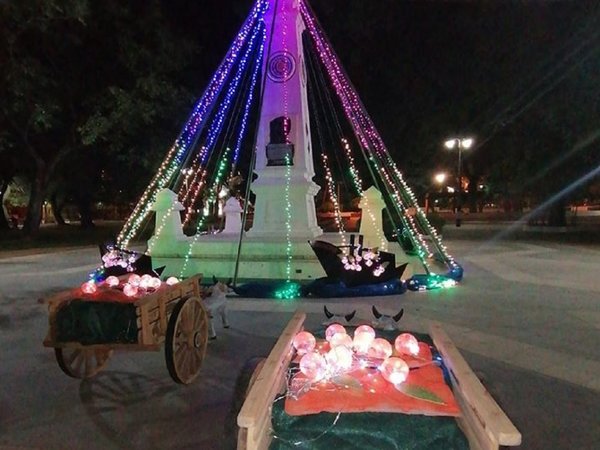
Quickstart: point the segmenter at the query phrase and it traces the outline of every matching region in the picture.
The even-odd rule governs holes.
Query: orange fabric
[[[296,400],[288,396],[285,401],[285,410],[287,414],[295,416],[328,412],[335,413],[342,412],[346,413],[357,412],[390,412],[412,414],[455,416],[460,415],[460,410],[454,398],[452,391],[444,381],[442,369],[433,363],[422,367],[411,370],[405,384],[419,386],[432,392],[443,400],[444,404],[439,404],[429,401],[409,396],[401,392],[383,378],[377,369],[360,369],[348,374],[353,380],[345,387],[329,381],[314,384],[308,391],[302,394]],[[424,343],[419,343],[420,347],[418,358],[402,355],[393,355],[402,357],[410,367],[418,367],[431,361],[432,355],[428,345]],[[299,372],[292,381],[296,385],[301,385],[307,382],[303,374]],[[318,351],[325,353],[328,349],[328,343],[319,343]]]

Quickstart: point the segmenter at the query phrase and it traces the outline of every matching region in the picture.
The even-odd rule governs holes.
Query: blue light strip
[[[205,145],[208,150],[204,154],[200,164],[204,164],[214,145],[221,132],[225,119],[231,107],[232,101],[238,90],[241,81],[246,71],[247,64],[254,49],[261,29],[264,37],[265,32],[264,22],[259,20],[258,25],[254,28],[250,42],[247,47],[244,55],[240,61],[235,75],[230,84],[224,100],[220,105],[217,114],[210,127],[207,140]]]
[[[259,54],[255,64],[254,70],[252,75],[251,84],[248,97],[246,102],[242,120],[238,137],[234,151],[233,165],[234,169],[239,159],[239,155],[243,139],[246,132],[247,122],[253,99],[254,92],[258,77],[259,72],[262,67],[263,53],[266,40],[266,28],[263,27],[263,34],[259,50]]]

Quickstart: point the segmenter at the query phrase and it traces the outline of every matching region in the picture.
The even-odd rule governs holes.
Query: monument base
[[[163,240],[152,238],[148,243],[154,267],[166,266],[164,275],[190,276],[196,273],[202,273],[204,279],[211,279],[213,275],[220,280],[234,278],[239,236],[220,234],[202,235],[196,239],[186,236],[182,239],[174,239]],[[238,282],[253,280],[271,281],[287,279],[288,255],[286,251],[286,242],[279,237],[257,237],[245,236],[242,242],[242,249],[239,262]],[[305,238],[291,238],[290,257],[290,276],[292,281],[309,281],[327,276]],[[397,265],[407,261],[407,257],[398,244],[390,241],[388,251],[396,253]],[[342,244],[340,233],[325,233],[317,238],[338,245]],[[412,273],[411,265],[413,261],[409,261],[409,267],[402,278],[410,277]]]

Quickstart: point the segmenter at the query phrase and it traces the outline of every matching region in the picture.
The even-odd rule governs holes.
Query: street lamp
[[[442,172],[441,172],[434,175],[433,179],[436,183],[440,185],[440,186],[443,185],[446,179],[446,174]],[[426,193],[425,202],[425,208],[427,213],[430,211],[430,193],[428,193],[430,192]],[[431,209],[431,210],[435,212],[435,203],[437,203],[437,198],[434,203],[434,205]]]
[[[474,138],[452,138],[447,140],[446,140],[444,144],[447,149],[452,150],[456,147],[458,150],[458,189],[456,207],[456,226],[461,227],[462,194],[462,184],[461,180],[462,176],[461,174],[462,168],[462,149],[468,149],[472,146],[474,142]]]

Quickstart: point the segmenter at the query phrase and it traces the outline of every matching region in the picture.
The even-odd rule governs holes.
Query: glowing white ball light
[[[91,280],[86,282],[81,285],[81,289],[84,293],[88,294],[92,294],[97,292],[97,287],[94,281]]]
[[[370,334],[373,338],[374,339],[376,335],[375,331],[371,326],[367,325],[362,325],[357,327],[354,333],[354,335],[361,333],[366,333]]]
[[[141,281],[141,277],[140,276],[136,274],[133,274],[129,276],[128,281],[129,284],[136,287],[140,286]]]
[[[106,284],[110,287],[117,287],[119,284],[120,283],[118,277],[114,276],[110,276],[105,280]]]
[[[354,333],[353,347],[357,354],[367,354],[370,347],[372,343],[375,338],[375,332],[373,328],[367,325],[362,325],[357,327]]]
[[[153,278],[152,276],[148,274],[143,274],[140,281],[140,287],[147,289],[151,287],[151,285]]]
[[[411,334],[407,333],[403,333],[398,336],[395,340],[394,346],[397,352],[401,354],[407,354],[415,356],[419,354],[419,345],[417,339]]]
[[[392,355],[393,351],[392,345],[385,339],[379,338],[373,339],[373,341],[368,351],[368,356],[379,359],[384,359],[388,358]]]
[[[123,287],[123,292],[126,296],[131,297],[137,295],[138,291],[138,287],[129,283],[126,283]]]
[[[324,357],[317,353],[311,352],[306,354],[301,358],[299,366],[300,366],[300,370],[309,380],[314,381],[318,381],[324,378],[327,372],[327,363]]]
[[[333,347],[326,355],[325,358],[332,372],[336,373],[345,371],[349,369],[352,365],[353,354],[351,350],[344,346]]]
[[[400,358],[394,357],[390,357],[383,362],[379,368],[380,371],[384,379],[395,385],[399,384],[403,382],[407,379],[409,372],[409,367],[405,361]]]
[[[332,348],[339,346],[344,346],[350,348],[352,348],[353,344],[353,341],[351,337],[345,333],[335,333],[331,338],[329,342],[330,342],[331,349]]]
[[[173,277],[169,277],[166,281],[166,284],[170,286],[174,285],[175,284],[179,283],[179,281],[177,277],[171,276]]]
[[[331,339],[334,335],[339,333],[343,334],[347,334],[345,329],[342,325],[335,323],[330,325],[329,325],[326,330],[325,335],[327,341],[331,341]]]
[[[293,342],[293,345],[299,355],[303,355],[313,352],[316,345],[316,340],[314,336],[310,333],[306,331],[302,331],[295,335]]]
[[[159,289],[162,283],[159,277],[153,277],[152,280],[150,287],[155,290]]]

